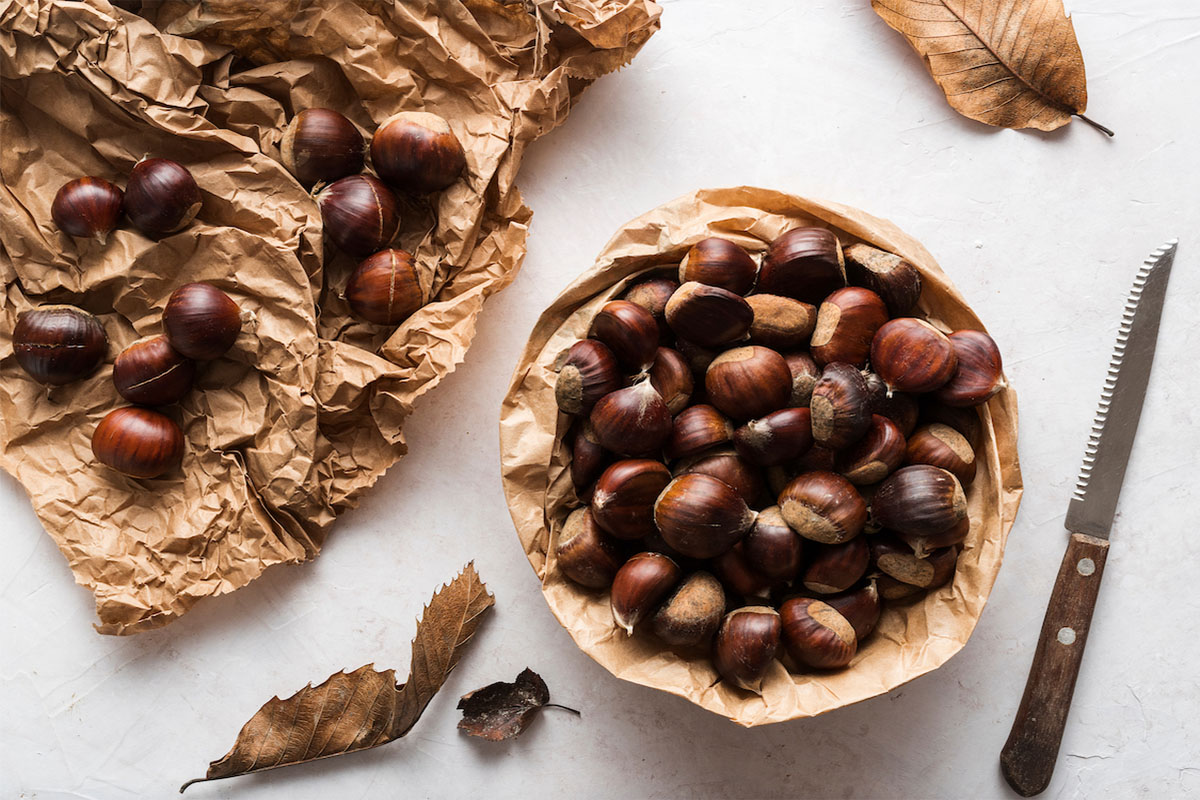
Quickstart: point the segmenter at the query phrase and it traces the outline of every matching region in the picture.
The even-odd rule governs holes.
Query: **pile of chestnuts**
[[[102,178],[89,176],[71,180],[59,188],[51,204],[51,218],[61,230],[74,237],[95,239],[104,245],[109,234],[119,226],[123,215],[127,216],[133,225],[147,236],[158,237],[182,230],[195,218],[202,206],[202,197],[195,179],[186,167],[170,159],[147,157],[138,162],[131,171],[125,190]]]
[[[355,316],[369,323],[397,326],[430,300],[431,276],[426,275],[409,252],[390,246],[401,226],[400,202],[396,192],[411,196],[422,196],[449,188],[467,168],[465,151],[445,119],[429,112],[401,112],[390,117],[379,126],[371,139],[369,157],[376,175],[362,174],[368,154],[363,136],[349,119],[331,108],[308,108],[295,116],[286,129],[280,147],[283,164],[302,185],[313,190],[322,215],[324,233],[339,249],[362,260],[349,278],[343,295]]]
[[[983,426],[976,408],[1005,387],[999,350],[988,334],[970,329],[946,333],[914,315],[923,285],[918,270],[900,257],[858,242],[846,247],[827,229],[800,226],[776,238],[759,261],[736,243],[713,237],[695,243],[679,265],[678,280],[652,273],[598,310],[587,336],[559,356],[555,392],[558,408],[574,419],[564,435],[575,494],[584,505],[570,512],[552,547],[557,569],[578,586],[608,591],[614,624],[631,635],[639,628],[687,654],[706,649],[723,681],[755,693],[776,658],[793,672],[847,667],[880,618],[882,602],[909,599],[950,582],[970,525],[964,488],[974,479]]]
[[[162,316],[165,334],[141,339],[128,346],[115,359],[111,376],[117,392],[133,406],[116,409],[104,417],[92,435],[92,451],[98,462],[136,478],[156,478],[181,463],[185,438],[177,423],[166,415],[149,407],[176,403],[191,389],[197,370],[196,362],[217,359],[232,347],[242,328],[240,307],[227,294],[208,283],[188,283],[173,291]],[[60,386],[91,375],[107,355],[108,338],[100,321],[87,311],[71,305],[44,305],[20,313],[12,335],[16,361],[32,378],[46,385]]]

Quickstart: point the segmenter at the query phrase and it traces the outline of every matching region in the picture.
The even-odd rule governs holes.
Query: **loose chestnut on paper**
[[[686,556],[693,558],[712,558],[726,551],[742,538],[753,524],[756,516],[739,494],[730,485],[708,475],[692,473],[680,476],[669,483],[654,505],[654,521],[667,544]]]
[[[686,460],[677,466],[674,474],[701,474],[716,478],[734,489],[748,505],[754,503],[762,493],[764,486],[764,477],[761,470],[738,456],[732,448],[724,447],[702,454],[698,457]]]
[[[791,581],[799,574],[804,552],[803,539],[787,525],[778,506],[771,506],[759,512],[755,522],[742,541],[743,555],[750,568],[772,580]]]
[[[710,561],[713,571],[730,594],[744,601],[768,600],[772,585],[777,582],[754,569],[747,561],[743,542],[738,542],[731,548]]]
[[[961,485],[955,476],[946,470],[926,465],[915,465],[902,468],[887,478],[876,491],[872,503],[872,514],[881,525],[903,534],[920,537],[937,535],[951,529],[967,517],[967,501]]]
[[[773,241],[769,247],[760,270],[757,291],[762,293],[787,296],[817,306],[833,291],[847,285],[841,249],[835,234],[824,228],[802,227],[790,230]]]
[[[132,170],[125,190],[124,209],[132,224],[148,236],[161,236],[181,230],[196,217],[202,206],[202,199],[199,187],[189,170],[177,162],[163,158],[147,158],[138,162]]]
[[[632,635],[636,625],[655,611],[658,605],[677,584],[681,576],[680,568],[672,559],[659,553],[645,552],[633,556],[621,566],[613,580],[610,595],[611,608],[614,621],[628,635]]]
[[[352,313],[361,320],[378,325],[397,325],[421,308],[428,300],[426,287],[422,283],[419,270],[412,255],[404,250],[389,248],[376,253],[363,260],[350,275],[345,290],[345,296]]]
[[[879,328],[872,342],[871,351],[871,366],[892,392],[898,391],[915,393],[932,392],[944,385],[954,374],[958,362],[951,341],[945,335],[923,320],[912,318],[898,318],[889,321]]]
[[[751,256],[740,246],[725,239],[710,237],[697,242],[688,252],[680,264],[679,283],[696,282],[721,288],[738,295],[746,295],[753,286],[758,268]]]
[[[112,374],[113,383],[119,394],[128,402],[140,405],[155,406],[173,403],[183,398],[191,388],[196,374],[196,363],[172,348],[165,336],[156,336],[135,342],[119,354],[114,363]]]
[[[96,370],[107,352],[107,337],[101,322],[88,312],[71,305],[45,305],[19,313],[12,335],[14,355],[19,366],[36,381],[53,386],[61,386],[86,377]]]
[[[847,666],[857,652],[857,638],[852,625],[843,615],[821,600],[798,597],[786,600],[780,610],[783,628],[784,644],[792,658],[798,662],[819,669],[834,669]]]
[[[880,571],[896,580],[924,589],[932,588],[942,585],[954,571],[958,554],[954,547],[944,547],[920,557],[903,540],[885,535],[872,537],[869,547],[871,560]]]
[[[782,516],[789,526],[803,537],[825,544],[835,544],[847,541],[859,535],[867,520],[867,505],[851,483],[841,476],[831,472],[807,472],[799,475],[790,482],[779,496],[779,504]]]
[[[933,395],[937,401],[953,407],[969,407],[981,405],[1001,391],[1005,385],[1000,351],[994,340],[985,332],[973,330],[961,330],[953,333],[948,337],[953,347],[957,360],[957,367],[951,379]]]
[[[745,690],[761,694],[762,682],[774,659],[781,639],[781,621],[779,611],[765,606],[748,606],[731,611],[722,621],[717,633],[713,653],[713,663],[722,679]]]
[[[747,334],[753,321],[754,313],[747,301],[739,295],[722,288],[692,281],[681,285],[670,298],[665,309],[666,321],[675,334],[682,339],[704,347],[714,348],[728,345],[744,338]]]
[[[909,464],[925,464],[941,468],[953,473],[962,485],[968,485],[974,480],[977,468],[975,453],[966,437],[950,426],[935,423],[920,428],[914,432],[907,442],[905,457]]]
[[[816,307],[792,298],[766,294],[753,294],[746,299],[753,312],[753,320],[749,330],[750,341],[780,351],[803,347],[808,341],[817,323]]]
[[[655,319],[660,331],[660,340],[669,337],[672,332],[665,319],[665,309],[670,298],[680,285],[670,278],[650,278],[634,285],[625,292],[624,299],[639,305],[650,313]]]
[[[953,428],[965,437],[974,451],[982,445],[983,427],[978,411],[973,407],[953,407],[938,402],[930,395],[922,399],[919,405],[919,421],[921,425],[942,424]]]
[[[733,349],[723,353],[710,364],[705,375],[705,386],[711,403],[730,417],[741,420],[762,417],[786,406],[792,391],[792,374],[782,356],[767,348],[753,345]]]
[[[340,249],[353,256],[365,257],[386,248],[395,237],[400,225],[398,201],[392,191],[378,179],[369,175],[353,175],[333,182],[316,193],[316,200],[322,216],[324,233]]]
[[[337,111],[326,108],[304,109],[294,117],[287,127],[280,145],[281,160],[286,169],[307,189],[319,182],[330,183],[344,177],[360,173],[364,165],[365,142],[358,130],[350,120]]]
[[[802,582],[805,588],[812,592],[823,595],[836,594],[848,590],[862,578],[870,565],[871,553],[865,536],[859,536],[841,544],[817,546],[815,552],[811,552],[803,573]]]
[[[733,435],[733,427],[729,420],[711,405],[701,404],[684,409],[674,419],[672,432],[664,448],[665,455],[672,459],[694,456],[712,448],[731,442]]]
[[[555,388],[556,401],[560,410],[568,414],[577,415],[589,413],[597,402],[604,396],[621,388],[623,379],[617,360],[608,347],[599,341],[588,339],[578,341],[567,350],[559,367]]]
[[[677,414],[687,408],[694,390],[694,378],[686,359],[676,350],[660,346],[655,353],[653,362],[648,371],[650,382],[663,399],[672,414]]]
[[[818,364],[825,365],[835,362],[841,362],[859,367],[864,366],[870,354],[872,341],[877,330],[889,319],[887,309],[882,299],[872,291],[858,287],[847,287],[833,292],[821,303],[810,343],[811,354]]]
[[[806,408],[789,408],[776,411],[759,419],[751,420],[734,431],[733,442],[738,454],[748,462],[761,466],[776,466],[800,457],[810,449],[813,443],[811,412]]]
[[[862,642],[874,629],[880,617],[882,608],[876,580],[872,578],[862,588],[821,599],[827,604],[842,615],[852,626],[858,641]]]
[[[592,409],[589,417],[599,442],[606,449],[623,456],[642,456],[659,452],[672,431],[672,417],[664,401],[647,379],[628,387],[610,392],[601,398]]]
[[[866,434],[854,444],[838,453],[835,470],[857,486],[869,485],[881,481],[902,464],[906,455],[906,440],[894,422],[880,414],[874,414]]]
[[[611,460],[611,455],[601,446],[589,421],[583,420],[576,423],[570,446],[571,451],[570,472],[575,491],[581,501],[590,502],[590,489]]]
[[[564,524],[555,546],[555,552],[558,568],[572,581],[587,588],[602,589],[610,586],[623,561],[619,545],[598,527],[589,509],[580,507],[570,514]]]
[[[93,433],[92,451],[98,461],[124,474],[137,478],[155,478],[177,466],[183,457],[184,437],[178,425],[168,417],[153,410],[137,407],[127,407],[113,410],[102,420]]]
[[[630,540],[650,536],[655,532],[654,517],[654,504],[663,490],[672,479],[671,473],[663,463],[649,459],[624,459],[610,465],[598,479],[591,501],[591,507],[596,523],[607,532],[620,539]]]
[[[172,348],[190,359],[209,360],[220,357],[233,346],[242,327],[240,308],[227,294],[208,283],[197,282],[183,285],[172,293],[163,312],[163,322],[167,338]]]
[[[725,606],[725,595],[720,583],[712,574],[699,570],[687,577],[668,598],[654,615],[651,621],[653,631],[658,638],[672,646],[682,647],[699,645],[711,638],[720,624]]]
[[[880,296],[886,305],[890,316],[899,317],[911,314],[916,305],[922,291],[922,281],[919,273],[914,266],[899,256],[861,243],[856,243],[844,249],[845,267],[849,281],[854,285],[866,288]]]
[[[588,336],[605,344],[628,372],[636,373],[648,369],[653,362],[658,348],[659,332],[656,322],[651,314],[640,306],[625,300],[616,300],[605,303],[593,319]]]
[[[408,111],[396,114],[384,121],[375,132],[371,144],[371,160],[375,170],[385,182],[404,192],[422,194],[443,190],[459,179],[466,167],[465,151],[445,119],[433,113]]]
[[[869,429],[872,419],[870,395],[861,372],[851,365],[839,362],[827,365],[813,389],[810,404],[813,439],[819,444],[832,450],[842,449],[858,441]]]
[[[51,206],[51,218],[60,229],[71,236],[82,238],[94,238],[102,244],[106,243],[108,235],[119,226],[123,208],[124,194],[121,189],[108,181],[97,177],[82,177],[68,182],[58,189]]]

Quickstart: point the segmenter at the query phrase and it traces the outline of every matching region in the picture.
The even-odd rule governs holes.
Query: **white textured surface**
[[[1049,592],[1066,540],[1061,524],[1129,282],[1144,255],[1172,235],[1182,240],[1163,324],[1156,368],[1125,490],[1092,635],[1049,797],[1200,797],[1200,729],[1196,506],[1200,330],[1191,315],[1200,304],[1199,12],[1191,0],[1075,0],[1070,4],[1090,76],[1090,115],[1118,131],[1111,141],[1077,121],[1053,135],[992,130],[953,114],[908,47],[870,11],[866,0],[668,1],[662,29],[630,67],[592,87],[566,125],[533,147],[519,182],[536,214],[528,259],[514,286],[490,302],[466,363],[425,400],[406,428],[412,451],[334,532],[322,556],[308,566],[279,568],[232,596],[207,602],[167,629],[120,640],[94,634],[91,596],[77,586],[13,479],[0,479],[0,797],[48,798],[165,798],[227,750],[240,726],[266,699],[371,661],[405,671],[415,617],[432,590],[472,557],[499,602],[471,651],[409,738],[371,752],[188,790],[194,798],[547,797],[1007,797],[996,761],[1018,702]],[[926,243],[999,340],[1019,396],[1026,495],[991,602],[968,646],[945,667],[881,698],[807,721],[746,731],[673,697],[619,682],[579,652],[547,611],[508,518],[498,478],[497,411],[513,365],[537,315],[627,219],[693,188],[744,183],[839,200],[889,218]],[[556,700],[583,709],[583,719],[550,711],[520,740],[498,746],[458,735],[455,698],[473,687],[514,676],[527,664],[543,673]]]

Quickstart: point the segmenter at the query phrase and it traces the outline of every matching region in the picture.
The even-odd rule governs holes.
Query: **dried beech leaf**
[[[452,581],[434,594],[418,624],[413,643],[408,682],[397,685],[394,670],[377,671],[369,664],[349,673],[339,672],[315,688],[311,684],[285,700],[273,697],[242,728],[232,749],[222,759],[211,763],[205,777],[184,783],[180,791],[197,782],[227,778],[376,747],[406,735],[460,659],[463,646],[471,639],[485,611],[495,603],[471,563]]]
[[[1087,105],[1086,77],[1083,60],[1071,20],[1065,15],[1062,0],[872,0],[872,8],[889,26],[904,35],[917,52],[955,110],[972,119],[997,127],[1055,130],[1077,116],[1111,136],[1112,132],[1082,115]]]
[[[577,710],[549,703],[550,694],[542,677],[527,667],[518,676],[514,683],[497,682],[464,695],[460,700],[457,707],[464,712],[458,728],[470,735],[493,741],[500,741],[514,737],[523,732],[541,708],[548,706],[560,708],[579,714]]]

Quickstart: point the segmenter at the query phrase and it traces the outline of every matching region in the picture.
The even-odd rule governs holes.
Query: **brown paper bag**
[[[401,427],[417,400],[462,361],[485,298],[510,283],[523,258],[530,214],[513,182],[525,145],[561,122],[587,82],[631,58],[657,27],[658,7],[645,0],[612,0],[526,9],[483,0],[392,3],[293,0],[146,4],[153,21],[96,3],[0,0],[0,329],[0,465],[20,481],[79,582],[95,592],[102,633],[131,633],[168,624],[202,598],[239,589],[271,565],[315,557],[332,523],[406,451]],[[399,244],[436,269],[435,300],[394,331],[354,321],[340,295],[354,262],[322,244],[320,215],[311,197],[276,161],[283,126],[295,111],[314,105],[338,108],[369,135],[380,121],[400,110],[428,109],[448,117],[467,150],[469,176],[438,197],[407,202]],[[210,280],[231,294],[248,314],[242,334],[230,355],[203,367],[196,389],[168,413],[182,424],[188,444],[182,470],[152,481],[131,480],[93,463],[89,436],[105,413],[123,404],[110,382],[112,358],[136,337],[159,333],[161,309],[174,287],[192,280]],[[176,159],[191,168],[203,192],[204,208],[190,228],[154,243],[126,223],[103,245],[66,236],[50,221],[49,206],[59,185],[79,175],[98,175],[123,186],[133,164],[147,153]],[[99,315],[111,337],[107,363],[90,379],[50,391],[28,379],[12,358],[11,330],[20,311],[47,302],[75,303]],[[236,73],[231,43],[262,64]]]
[[[644,631],[629,637],[612,623],[607,592],[587,591],[563,577],[550,553],[568,512],[578,505],[567,468],[571,452],[558,441],[571,420],[557,411],[554,394],[556,356],[585,334],[597,309],[647,272],[664,267],[673,271],[692,244],[708,236],[723,236],[758,254],[776,237],[797,225],[830,227],[844,244],[860,241],[900,254],[920,269],[925,283],[919,311],[943,329],[985,328],[923,246],[890,223],[853,208],[750,187],[700,191],[678,198],[629,222],[611,239],[590,270],[569,286],[539,318],[519,363],[502,406],[500,427],[503,483],[518,536],[537,575],[550,608],[581,649],[619,678],[674,693],[746,727],[816,715],[890,690],[943,664],[966,643],[981,613],[1001,563],[1004,545],[1023,493],[1017,454],[1017,412],[1015,391],[1007,388],[981,409],[986,431],[976,478],[968,492],[972,530],[961,554],[954,582],[910,604],[888,603],[876,630],[846,670],[791,675],[776,661],[759,697],[722,683],[707,657],[673,652]]]

